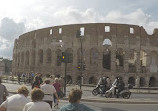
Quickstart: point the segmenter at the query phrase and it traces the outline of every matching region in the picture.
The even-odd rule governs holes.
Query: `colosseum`
[[[19,36],[19,38],[15,40],[13,52],[13,66],[12,73],[16,74],[20,73],[39,72],[43,74],[52,74],[56,75],[65,76],[65,71],[66,69],[67,80],[71,83],[76,83],[82,76],[84,84],[96,84],[100,77],[105,76],[109,77],[112,81],[119,76],[123,78],[126,84],[129,83],[133,84],[136,87],[158,87],[158,29],[154,29],[153,34],[149,35],[142,26],[134,25],[123,24],[101,23],[89,23],[87,24],[76,24],[57,26],[50,27],[32,31]],[[69,61],[67,64],[63,63],[61,57],[64,51],[69,54]],[[82,62],[85,66],[85,70],[82,71],[77,68]]]

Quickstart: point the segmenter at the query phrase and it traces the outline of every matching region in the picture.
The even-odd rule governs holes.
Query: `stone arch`
[[[99,55],[98,54],[98,50],[95,48],[91,48],[90,51],[90,64],[92,65],[96,65],[97,64],[97,60]]]
[[[111,68],[111,51],[109,49],[105,49],[103,53],[103,63],[102,61],[103,65],[103,68],[108,69],[110,70]]]
[[[96,82],[97,82],[95,77],[93,76],[92,75],[89,79],[89,84],[96,84]]]
[[[59,49],[56,50],[56,55],[57,59],[56,60],[56,64],[57,66],[61,66],[62,60],[61,61],[62,51]]]
[[[150,76],[149,83],[149,87],[155,87],[156,85],[156,81],[157,81],[155,77],[153,75],[151,78]]]
[[[30,55],[29,51],[26,51],[25,57],[26,55],[25,60],[25,64],[26,66],[29,65],[29,61],[30,57],[29,59]]]
[[[66,78],[67,84],[72,84],[73,80],[72,82],[72,77],[69,75],[67,75]]]
[[[82,55],[83,53],[82,58],[81,57],[81,48],[79,48],[77,52],[77,56],[78,64],[81,64],[81,59],[82,59],[83,64],[85,64],[85,49],[82,49]]]
[[[39,65],[42,64],[43,64],[43,50],[41,48],[38,52],[38,55]]]
[[[140,77],[139,87],[140,85],[140,87],[144,87],[145,85],[145,78],[144,77]]]
[[[52,61],[52,53],[50,48],[49,47],[46,51],[46,63],[51,63]]]
[[[35,66],[35,61],[36,63],[35,56],[36,58],[36,53],[33,49],[32,54],[32,65]]]
[[[68,60],[69,63],[73,63],[73,52],[72,48],[69,48],[65,51],[67,52]]]
[[[129,53],[128,65],[129,67],[129,72],[133,73],[136,72],[136,64],[137,56],[137,52],[133,49],[131,49]]]
[[[118,48],[116,52],[116,65],[119,66],[123,67],[124,63],[124,52],[122,48]]]
[[[150,72],[154,73],[158,72],[158,55],[156,51],[152,51],[150,55],[150,64],[149,69],[150,67]]]
[[[129,77],[128,82],[128,84],[132,84],[131,85],[135,86],[135,78],[133,77]]]
[[[107,47],[112,46],[112,43],[110,39],[109,38],[105,38],[103,42],[103,46]]]

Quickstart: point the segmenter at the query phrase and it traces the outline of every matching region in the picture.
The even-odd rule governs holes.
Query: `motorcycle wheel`
[[[110,92],[106,92],[105,95],[106,98],[111,98],[112,97],[112,93]]]
[[[125,99],[129,99],[131,94],[132,93],[126,93],[128,92],[124,93],[123,92],[122,97]]]
[[[96,96],[98,95],[98,92],[95,88],[92,92],[93,95]]]

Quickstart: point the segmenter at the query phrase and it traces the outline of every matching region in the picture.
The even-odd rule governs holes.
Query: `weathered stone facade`
[[[158,29],[155,29],[152,35],[148,35],[144,29],[145,28],[135,25],[120,24],[102,23],[93,23],[91,24],[79,24],[58,26],[50,27],[29,32],[22,35],[17,39],[15,41],[13,53],[13,63],[12,72],[15,74],[25,72],[23,73],[34,72],[40,72],[44,74],[50,73],[56,75],[60,74],[60,75],[64,76],[65,67],[64,63],[61,63],[60,57],[63,51],[67,51],[72,54],[72,63],[67,63],[67,70],[68,80],[72,80],[72,83],[75,83],[80,77],[80,71],[76,68],[81,61],[81,44],[80,39],[76,37],[77,30],[80,30],[82,34],[83,58],[83,63],[86,64],[86,69],[83,73],[83,77],[84,83],[95,83],[100,77],[104,76],[108,76],[113,81],[115,77],[119,76],[123,77],[125,83],[131,83],[138,87],[151,87],[158,86]],[[61,47],[57,44],[60,39],[64,42],[64,46]],[[103,41],[107,42],[112,43],[112,46],[103,45]]]

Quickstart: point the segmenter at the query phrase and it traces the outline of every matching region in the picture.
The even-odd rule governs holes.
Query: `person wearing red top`
[[[57,78],[55,78],[55,83],[52,85],[55,87],[58,97],[62,97],[60,96],[61,94],[60,95],[61,92],[61,86],[59,82],[59,79]],[[54,107],[57,106],[58,108],[58,103],[56,101],[56,97],[54,95],[54,103],[55,103]]]

